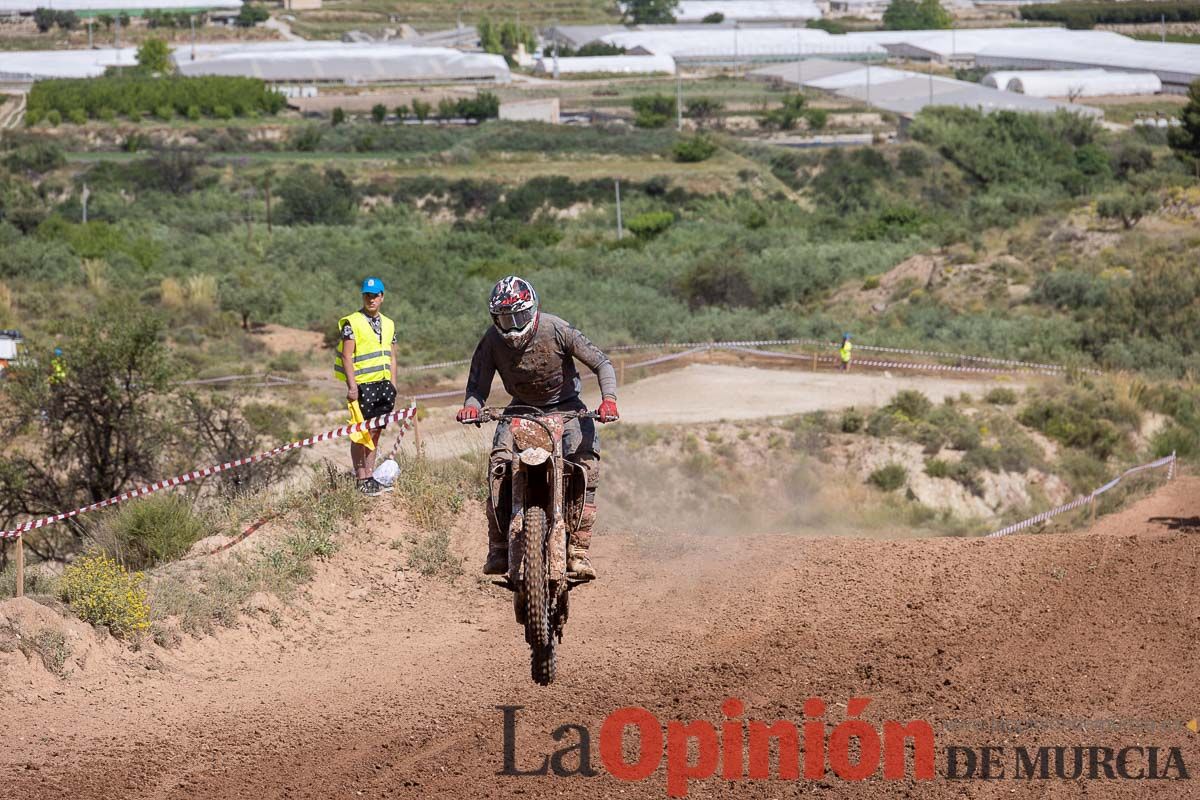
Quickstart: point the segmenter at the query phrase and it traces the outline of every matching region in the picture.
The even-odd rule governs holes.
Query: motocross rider
[[[476,421],[488,398],[495,373],[499,372],[504,387],[513,399],[511,406],[532,406],[544,412],[588,410],[579,397],[583,385],[574,359],[581,361],[598,376],[603,400],[596,410],[602,423],[618,420],[615,371],[608,357],[577,329],[559,317],[539,311],[539,300],[530,282],[511,275],[500,280],[493,289],[488,304],[493,323],[482,336],[472,358],[464,405],[457,415],[458,422]],[[593,419],[573,419],[566,423],[563,441],[565,459],[584,468],[588,482],[579,529],[569,534],[567,571],[588,579],[597,577],[588,555],[596,512],[595,494],[599,476],[600,447]],[[490,487],[501,517],[490,502],[488,506],[489,552],[483,568],[484,574],[496,575],[508,572],[507,511],[510,507],[508,469],[512,459],[513,436],[507,421],[497,426],[489,465]]]

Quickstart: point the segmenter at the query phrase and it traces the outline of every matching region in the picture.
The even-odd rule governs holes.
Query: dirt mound
[[[1196,564],[1200,562],[1200,480],[1184,477],[1085,534],[892,541],[769,535],[699,536],[677,531],[604,536],[595,545],[602,579],[575,594],[556,685],[543,689],[529,683],[526,649],[514,624],[508,594],[468,574],[452,585],[416,576],[390,542],[406,535],[387,499],[276,628],[259,620],[216,638],[186,643],[162,671],[117,669],[106,680],[58,681],[58,694],[23,705],[0,701],[7,747],[0,751],[0,796],[20,798],[353,797],[666,796],[663,768],[643,782],[623,783],[602,770],[595,779],[503,776],[503,705],[522,706],[515,752],[518,766],[528,770],[559,745],[549,735],[563,723],[583,724],[596,738],[605,717],[622,706],[645,706],[661,720],[721,720],[721,703],[730,696],[744,700],[748,719],[802,721],[805,698],[822,697],[829,726],[841,722],[849,697],[873,698],[863,717],[878,728],[883,719],[928,719],[937,736],[939,773],[946,745],[1156,745],[1181,747],[1191,767],[1198,741],[1184,726],[1200,705],[1200,623],[1195,604]],[[795,790],[839,797],[1075,797],[1085,788],[1075,782],[881,782],[856,785],[831,777],[795,784]],[[1088,797],[1183,797],[1178,782],[1088,781]],[[775,796],[794,790],[773,782],[726,783],[715,778],[691,783],[691,796]],[[469,529],[456,539],[470,570],[483,553],[482,531]],[[999,718],[1040,722],[1034,731],[995,733],[979,726]],[[1070,720],[1108,721],[1116,727],[1081,734]],[[1152,735],[1128,726],[1147,719],[1163,723]],[[597,739],[592,738],[592,765],[600,767]]]

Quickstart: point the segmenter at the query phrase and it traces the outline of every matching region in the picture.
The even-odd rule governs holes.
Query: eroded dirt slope
[[[0,699],[0,798],[611,797],[666,797],[663,769],[639,784],[611,778],[498,777],[502,764],[501,705],[521,705],[517,763],[528,768],[554,749],[549,733],[566,722],[588,726],[593,735],[592,763],[600,769],[598,737],[602,719],[620,706],[643,705],[661,720],[720,719],[723,699],[740,697],[753,719],[802,721],[803,700],[816,695],[828,702],[830,725],[842,721],[848,697],[872,697],[866,719],[927,719],[937,730],[940,772],[946,744],[1179,745],[1193,772],[1200,770],[1200,737],[1173,723],[1163,732],[1082,733],[1062,727],[1021,735],[949,729],[954,722],[991,719],[1186,720],[1200,715],[1200,479],[1182,478],[1086,533],[979,540],[939,539],[892,541],[781,536],[608,535],[596,547],[603,580],[576,594],[556,684],[546,689],[529,683],[527,655],[505,592],[465,577],[454,588],[396,571],[400,557],[385,544],[397,531],[393,512],[381,509],[371,526],[324,567],[307,600],[287,614],[281,630],[257,622],[165,653],[156,670],[132,656],[117,668],[85,672],[54,687],[7,687]],[[824,781],[729,783],[715,778],[692,783],[689,797],[1013,798],[1196,797],[1194,781],[962,781],[846,783],[828,776]],[[468,570],[482,554],[482,542],[471,541]]]

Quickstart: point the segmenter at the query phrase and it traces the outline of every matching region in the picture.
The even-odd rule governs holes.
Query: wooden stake
[[[24,557],[23,536],[17,536],[15,540],[16,546],[15,597],[22,597],[24,593],[23,589],[24,585]]]
[[[414,412],[412,419],[413,423],[414,442],[418,457],[423,456],[422,442],[420,433],[418,412]],[[416,399],[415,396],[412,400],[412,405],[416,407]]]
[[[816,352],[814,352],[812,358],[812,368],[814,372],[818,370],[818,356]]]

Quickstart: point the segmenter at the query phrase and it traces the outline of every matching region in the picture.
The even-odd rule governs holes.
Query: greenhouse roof
[[[512,77],[504,57],[489,54],[469,53],[447,48],[415,47],[395,43],[289,42],[196,46],[197,59],[191,61],[189,46],[176,47],[175,62],[183,75],[223,75],[257,77],[269,81],[330,81],[351,82],[489,80],[507,83]]]
[[[0,14],[31,13],[39,8],[51,8],[57,11],[74,11],[78,13],[124,11],[134,13],[146,10],[199,11],[218,9],[238,9],[243,5],[242,0],[0,0]]]
[[[811,0],[681,0],[674,16],[681,22],[699,22],[711,14],[718,13],[722,14],[726,20],[750,21],[755,20],[781,20],[816,19],[821,17],[821,12]]]

